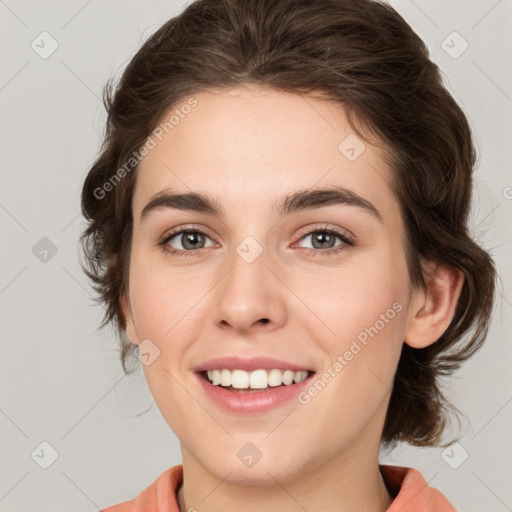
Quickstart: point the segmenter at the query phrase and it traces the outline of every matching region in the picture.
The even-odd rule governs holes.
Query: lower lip
[[[219,406],[231,412],[244,413],[255,413],[268,411],[294,398],[309,385],[309,382],[313,374],[309,375],[305,380],[298,383],[271,388],[267,388],[261,391],[243,392],[234,392],[212,384],[199,373],[196,373],[202,387],[209,398]]]

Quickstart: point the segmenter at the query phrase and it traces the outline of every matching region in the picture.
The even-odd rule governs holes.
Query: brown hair
[[[121,361],[126,374],[126,357],[137,348],[124,337],[125,324],[120,305],[121,294],[127,291],[132,225],[131,203],[138,160],[134,157],[165,114],[197,92],[252,83],[302,95],[315,91],[327,93],[329,99],[343,105],[353,130],[366,141],[357,123],[383,142],[394,174],[394,191],[401,206],[406,232],[405,248],[412,286],[425,286],[421,263],[429,259],[463,271],[465,280],[454,318],[446,331],[434,344],[422,349],[414,349],[404,343],[395,379],[381,441],[390,447],[400,440],[419,446],[440,444],[451,404],[443,396],[439,379],[452,373],[481,346],[487,333],[494,301],[495,271],[491,257],[468,235],[467,222],[472,190],[472,174],[476,158],[470,127],[464,113],[442,83],[440,70],[429,58],[426,46],[392,6],[371,0],[198,0],[189,5],[180,15],[169,20],[142,45],[115,86],[111,80],[103,91],[108,117],[103,147],[84,182],[81,210],[89,223],[81,238],[85,259],[84,268],[106,308],[102,326],[113,321],[121,338]]]

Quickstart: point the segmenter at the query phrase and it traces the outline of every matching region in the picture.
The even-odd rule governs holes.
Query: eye
[[[189,228],[184,228],[166,235],[159,244],[166,253],[172,255],[180,257],[185,257],[194,255],[197,250],[214,246],[215,244],[207,234],[200,230]],[[354,241],[347,234],[327,226],[317,226],[314,230],[310,231],[301,237],[300,240],[310,239],[313,248],[304,248],[305,252],[314,256],[321,255],[333,255],[354,245]],[[206,245],[207,238],[211,242],[210,245]],[[336,244],[337,239],[341,242]]]
[[[195,251],[203,248],[210,247],[213,245],[205,245],[205,239],[209,239],[211,241],[210,237],[203,232],[197,229],[182,229],[169,234],[159,243],[167,253],[180,256],[188,256]]]
[[[312,245],[312,248],[305,248],[307,253],[312,255],[327,254],[331,255],[354,245],[354,241],[350,239],[348,235],[335,229],[331,229],[326,226],[320,227],[320,226],[302,236],[300,240],[304,240],[309,239]],[[341,243],[336,244],[337,239]]]

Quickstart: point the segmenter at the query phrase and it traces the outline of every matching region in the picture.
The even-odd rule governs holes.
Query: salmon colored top
[[[381,474],[394,500],[386,512],[456,512],[455,508],[450,504],[440,491],[429,486],[419,471],[411,468],[387,465],[380,465]],[[182,482],[183,476],[183,465],[177,465],[168,469],[163,473],[148,487],[132,500],[109,507],[100,512],[180,512],[176,497],[176,493]]]

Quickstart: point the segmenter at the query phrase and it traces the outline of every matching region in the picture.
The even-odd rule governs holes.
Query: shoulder
[[[154,482],[141,492],[132,500],[117,504],[101,510],[100,512],[145,512],[152,509],[161,512],[179,512],[176,500],[176,492],[182,481],[183,477],[183,467],[180,465],[176,465],[163,472]]]
[[[391,506],[387,512],[456,512],[456,509],[452,506],[444,495],[437,489],[430,487],[420,472],[412,468],[387,465],[381,465],[380,469],[387,486],[391,493],[395,498]]]

